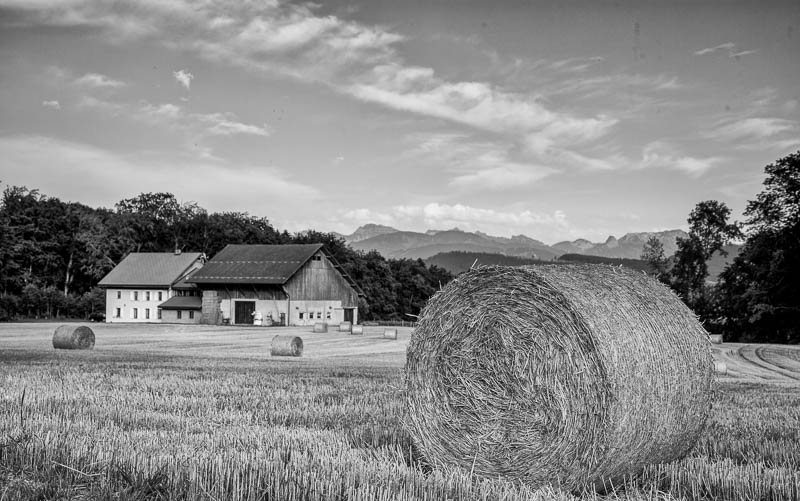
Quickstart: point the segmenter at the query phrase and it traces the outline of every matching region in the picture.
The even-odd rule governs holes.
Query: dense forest
[[[180,203],[171,193],[147,193],[118,202],[113,209],[93,208],[74,202],[65,202],[24,187],[7,186],[0,201],[0,319],[69,317],[86,318],[93,312],[104,310],[104,296],[95,284],[130,252],[200,251],[211,257],[227,244],[323,243],[366,293],[360,309],[364,320],[408,320],[410,315],[417,315],[427,299],[453,276],[443,267],[418,260],[385,258],[377,252],[353,251],[339,235],[310,231],[294,234],[274,229],[267,219],[240,212],[210,213],[195,203]],[[800,152],[766,165],[763,189],[747,205],[744,222],[729,221],[731,210],[723,203],[713,200],[699,202],[688,216],[689,235],[678,239],[678,249],[673,256],[665,256],[662,244],[655,237],[646,243],[641,257],[650,273],[672,288],[695,312],[709,331],[721,333],[730,341],[754,341],[784,343],[800,343]],[[723,253],[732,242],[744,243],[740,252],[715,280],[709,280],[708,262],[712,255]],[[621,264],[641,266],[641,261]],[[465,254],[459,260],[475,260]]]
[[[84,318],[104,310],[104,294],[95,284],[131,252],[170,252],[176,250],[202,252],[211,257],[228,244],[262,244],[323,243],[362,288],[366,296],[361,305],[361,317],[365,320],[410,320],[409,315],[416,315],[433,292],[453,278],[449,272],[435,266],[428,266],[421,260],[387,260],[376,252],[365,253],[353,250],[337,235],[312,231],[293,234],[276,230],[266,219],[239,212],[210,213],[195,203],[180,203],[171,193],[146,193],[118,202],[114,209],[92,208],[79,203],[63,201],[24,187],[8,186],[3,191],[0,203],[0,319],[73,317]]]

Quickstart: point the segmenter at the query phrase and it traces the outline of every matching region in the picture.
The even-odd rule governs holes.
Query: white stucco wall
[[[130,289],[108,288],[106,292],[106,323],[159,323],[158,314],[158,305],[171,298],[169,289]],[[134,309],[136,309],[136,318],[134,318]],[[159,300],[159,291],[162,295]],[[116,315],[119,308],[119,316]]]

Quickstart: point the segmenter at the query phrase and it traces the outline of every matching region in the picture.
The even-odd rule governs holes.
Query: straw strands
[[[487,478],[506,477],[534,486],[550,484],[571,491],[615,485],[652,463],[667,462],[685,456],[703,431],[710,409],[713,369],[707,334],[690,311],[670,290],[639,272],[623,268],[585,265],[474,268],[457,278],[431,299],[421,314],[407,352],[406,381],[407,426],[417,445],[432,467],[458,467]]]
[[[52,341],[53,347],[57,349],[82,350],[89,350],[93,349],[95,342],[95,336],[93,331],[87,326],[61,325],[55,330]]]
[[[303,342],[301,338],[297,336],[277,335],[273,337],[271,344],[271,356],[282,356],[301,357],[303,350]]]

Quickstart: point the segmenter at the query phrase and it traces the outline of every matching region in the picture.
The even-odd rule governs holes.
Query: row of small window
[[[299,312],[299,319],[302,320],[305,318],[305,313],[309,314],[308,315],[308,320],[313,320],[315,317],[315,313],[316,315],[316,319],[322,319],[322,312],[320,311],[315,311],[317,312],[311,311],[313,312]],[[330,320],[331,318],[331,312],[327,310],[326,315],[326,319]]]
[[[139,319],[139,308],[132,308],[131,315],[131,319]],[[151,308],[143,308],[144,315],[144,319],[151,319]],[[115,308],[114,318],[122,318],[122,312],[121,308]],[[176,310],[177,315],[177,319],[183,319],[183,310]],[[188,314],[189,314],[188,319],[194,319],[195,311],[189,309]],[[157,319],[162,319],[162,311],[159,307],[157,310]]]
[[[154,297],[158,301],[163,301],[163,291],[157,291],[151,296],[151,291],[143,291],[144,301],[151,301],[151,297]],[[134,301],[139,301],[139,291],[130,291],[130,299]],[[122,299],[122,291],[117,291],[116,295],[117,299]]]

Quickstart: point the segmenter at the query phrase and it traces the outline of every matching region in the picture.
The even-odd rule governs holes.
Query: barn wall
[[[358,298],[356,292],[333,266],[321,251],[314,256],[319,256],[319,260],[311,259],[289,280],[285,286],[292,302],[299,301],[341,301],[341,307],[348,308],[354,308],[358,306]]]
[[[237,300],[256,300],[256,310],[261,312],[265,321],[271,313],[275,322],[280,321],[280,313],[286,315],[288,306],[286,302],[286,296],[278,286],[269,286],[257,285],[251,286],[230,285],[215,289],[208,289],[203,291],[203,307],[202,324],[222,325],[225,318],[231,324],[235,323],[234,307]]]

